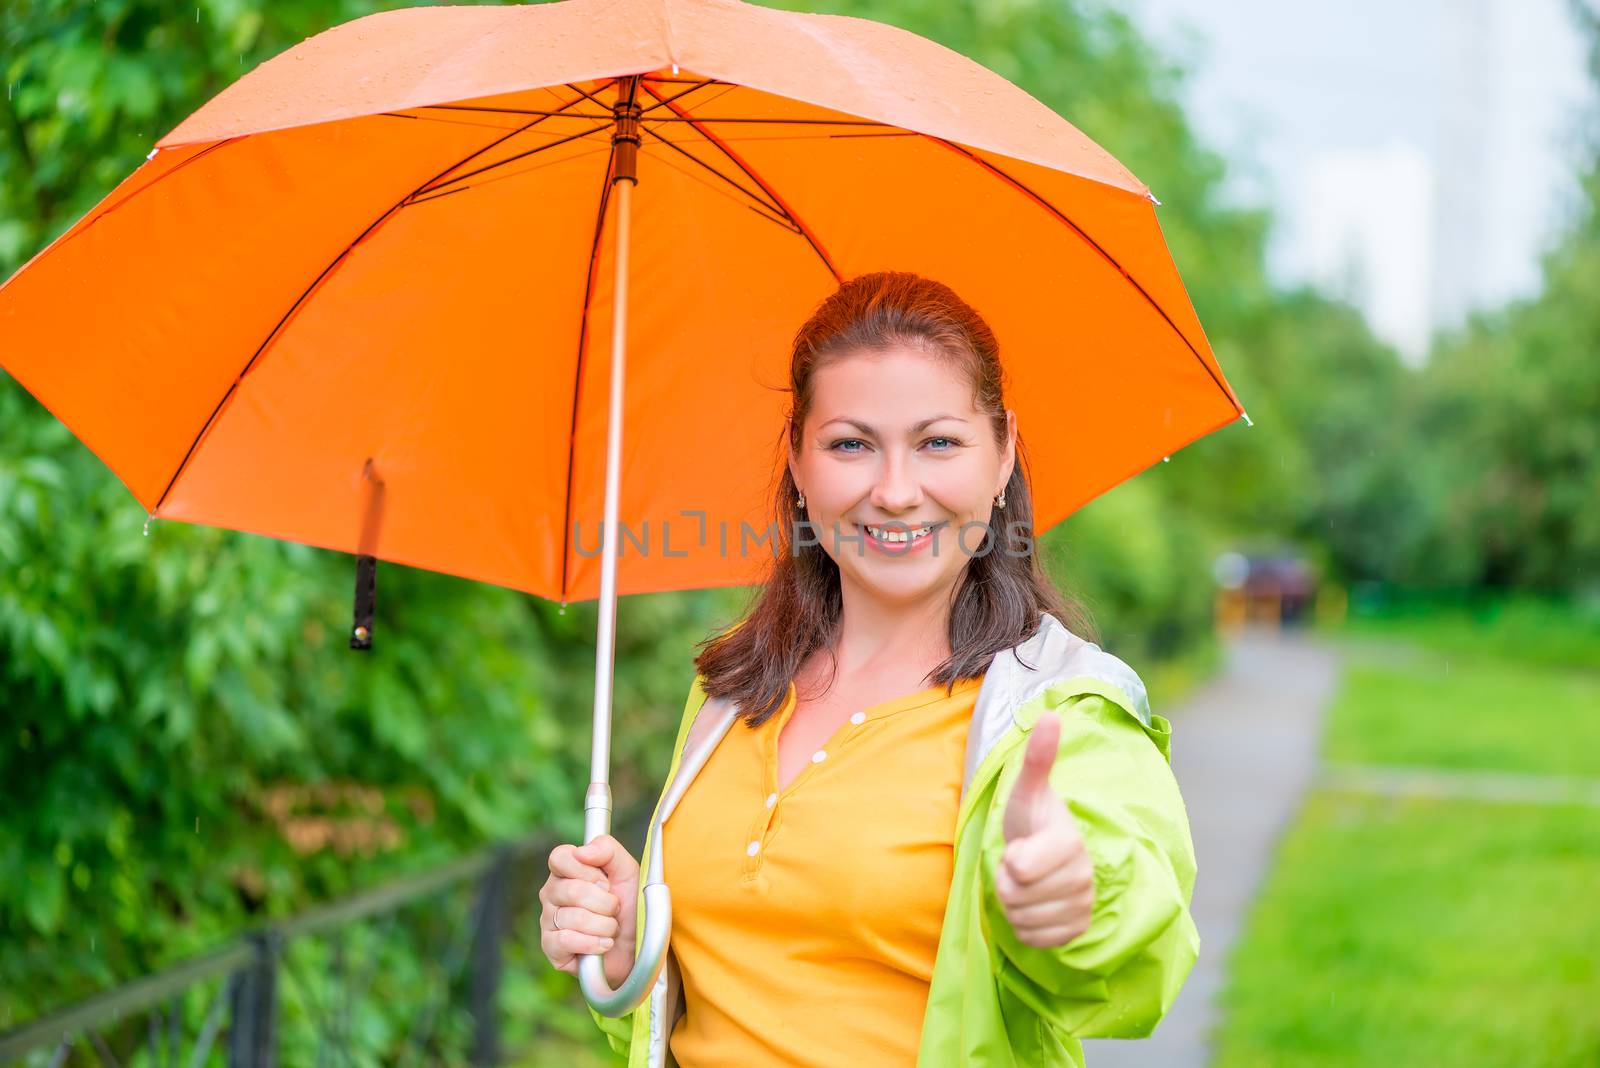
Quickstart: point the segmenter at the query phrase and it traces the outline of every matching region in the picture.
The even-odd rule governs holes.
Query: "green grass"
[[[1494,661],[1512,661],[1526,665],[1600,672],[1600,605],[1580,605],[1525,597],[1458,604],[1425,603],[1387,608],[1376,615],[1354,616],[1331,635],[1337,638],[1398,643],[1437,652]]]
[[[1404,665],[1351,665],[1329,716],[1322,755],[1331,762],[1393,764],[1600,777],[1600,673],[1546,670],[1517,663],[1431,654]]]
[[[1218,1068],[1357,1066],[1597,1068],[1600,1054],[1600,807],[1382,798],[1313,790],[1289,832],[1230,959],[1216,1047]],[[1600,777],[1600,646],[1586,621],[1523,605],[1474,631],[1463,614],[1357,623],[1344,632],[1347,670],[1326,725],[1322,756],[1329,761]]]
[[[1276,867],[1232,960],[1216,1063],[1221,1068],[1353,1066],[1521,1066],[1558,1068],[1600,1065],[1600,905],[1600,809],[1391,801],[1315,794],[1283,844]]]

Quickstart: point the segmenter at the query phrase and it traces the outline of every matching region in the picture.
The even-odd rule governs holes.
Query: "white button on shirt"
[[[759,841],[753,840],[747,845],[747,855],[754,857],[759,850],[760,846]]]
[[[850,723],[858,725],[865,721],[865,712],[858,711],[850,717]]]
[[[813,763],[820,763],[825,760],[827,755],[825,750],[818,750],[813,755],[811,759]]]
[[[770,793],[767,797],[765,803],[767,808],[771,808],[775,806],[778,797],[778,793]]]

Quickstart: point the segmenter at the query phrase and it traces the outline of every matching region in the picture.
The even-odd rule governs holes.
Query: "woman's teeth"
[[[886,530],[866,524],[865,528],[870,535],[876,539],[888,543],[903,543],[930,533],[932,529],[932,525],[906,530]]]

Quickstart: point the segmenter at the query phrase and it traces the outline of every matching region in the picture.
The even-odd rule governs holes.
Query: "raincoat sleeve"
[[[1153,715],[1148,726],[1112,695],[1079,692],[1069,683],[1048,687],[1036,711],[1055,711],[1061,720],[1061,741],[1050,781],[1073,815],[1093,862],[1094,904],[1089,928],[1071,942],[1051,949],[1030,946],[1018,940],[995,893],[994,875],[1005,845],[1002,817],[1026,747],[1020,744],[1008,758],[987,813],[982,850],[982,925],[1001,986],[1062,1037],[1142,1037],[1150,1033],[1172,1003],[1198,956],[1199,937],[1189,909],[1196,870],[1186,812],[1170,767],[1170,723]]]
[[[605,1036],[612,1050],[618,1054],[625,1057],[629,1054],[634,1014],[643,1010],[637,1009],[620,1018],[605,1017],[586,1003],[586,1007]]]

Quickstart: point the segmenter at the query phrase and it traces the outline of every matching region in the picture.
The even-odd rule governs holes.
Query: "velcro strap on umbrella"
[[[374,556],[362,555],[357,557],[353,628],[350,640],[350,648],[357,650],[370,650],[372,645],[372,629],[374,618],[375,596],[375,580],[377,560]]]
[[[353,620],[350,642],[350,649],[366,651],[371,650],[375,605],[376,552],[378,532],[384,501],[384,483],[375,470],[373,461],[369,458],[363,466],[362,477],[368,488],[368,494],[363,516],[357,557]]]

